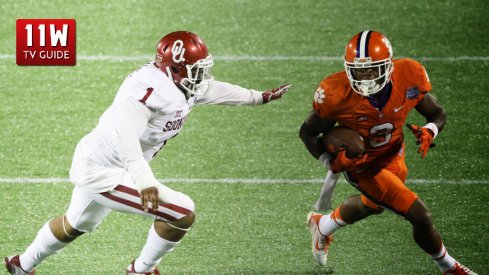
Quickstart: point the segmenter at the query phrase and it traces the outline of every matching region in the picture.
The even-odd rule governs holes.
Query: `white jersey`
[[[199,104],[254,105],[262,104],[262,97],[261,92],[247,89],[224,82],[214,81],[206,93],[200,97],[194,96],[187,99],[182,91],[160,70],[151,62],[144,65],[129,75],[122,84],[111,106],[103,113],[95,129],[82,139],[79,144],[90,160],[101,166],[109,168],[121,168],[129,172],[139,186],[140,190],[154,185],[154,177],[148,164],[167,142],[170,139],[179,133],[194,105]],[[88,184],[81,182],[74,182],[80,187],[92,192],[103,192],[113,188],[119,183],[107,183],[99,184],[95,181]]]

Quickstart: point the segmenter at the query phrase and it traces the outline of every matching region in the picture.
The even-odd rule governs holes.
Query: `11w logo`
[[[55,24],[49,24],[51,41],[51,46],[56,47],[59,40],[61,46],[66,46],[67,42],[68,24],[62,24],[62,30],[57,30]],[[46,46],[46,41],[45,43],[46,37],[46,24],[39,24],[38,28],[39,32],[39,45],[43,47]],[[27,31],[27,46],[32,47],[33,45],[33,41],[32,24],[27,24],[25,28]]]
[[[18,65],[44,65],[48,66],[55,65],[76,65],[76,23],[74,19],[18,19],[16,23],[16,38],[17,42],[16,53],[16,61]]]

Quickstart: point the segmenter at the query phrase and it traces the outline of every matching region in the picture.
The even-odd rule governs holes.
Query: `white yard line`
[[[195,178],[168,178],[164,179],[159,179],[160,182],[165,183],[204,183],[227,184],[320,184],[324,181],[321,179],[268,179],[250,178],[249,179],[243,178],[225,178],[217,179]],[[45,184],[68,183],[70,179],[64,178],[0,178],[0,184],[4,183],[29,184]],[[407,184],[489,184],[489,180],[474,180],[466,179],[462,180],[444,179],[408,179]],[[340,183],[346,183],[345,179],[340,179]]]
[[[233,55],[223,55],[221,56],[214,56],[214,59],[220,61],[342,61],[344,57],[338,56],[261,56],[241,55],[237,56]],[[76,59],[79,61],[150,61],[153,57],[149,55],[141,56],[123,56],[101,55],[77,55]],[[489,56],[449,56],[445,57],[410,57],[417,60],[424,61],[445,62],[468,61],[489,61]],[[0,54],[0,60],[15,60],[16,56],[12,54]]]
[[[176,179],[159,179],[164,183],[208,183],[231,184],[235,183],[246,184],[313,184],[322,183],[322,179],[313,179],[309,180],[299,179],[215,179],[182,178]],[[228,61],[341,61],[344,59],[339,56],[253,56],[243,55],[241,56],[227,55],[213,57],[215,60]],[[148,61],[153,58],[150,56],[121,56],[99,55],[92,56],[90,55],[78,55],[76,60],[91,61]],[[412,179],[407,181],[408,184],[489,184],[489,180],[470,180],[430,179]],[[423,61],[449,62],[462,61],[489,61],[489,57],[485,56],[453,56],[451,57],[415,57],[415,59]],[[0,183],[59,183],[69,182],[69,180],[64,178],[0,178]],[[0,54],[0,60],[15,60],[15,55],[11,54]],[[343,178],[339,182],[346,182]]]

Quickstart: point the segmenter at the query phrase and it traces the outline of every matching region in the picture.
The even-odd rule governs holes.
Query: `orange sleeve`
[[[337,121],[336,114],[338,111],[338,104],[341,100],[338,95],[342,93],[335,93],[334,85],[332,85],[330,79],[326,77],[320,84],[314,95],[313,106],[314,111],[322,118],[333,120]]]
[[[414,60],[408,59],[408,65],[410,73],[409,75],[415,83],[418,83],[418,88],[421,93],[426,93],[431,91],[432,87],[427,73],[423,65],[422,65],[418,62]]]

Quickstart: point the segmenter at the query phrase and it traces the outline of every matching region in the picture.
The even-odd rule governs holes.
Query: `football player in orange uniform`
[[[391,45],[387,38],[379,32],[371,31],[363,31],[354,36],[347,45],[344,60],[345,71],[331,75],[322,81],[314,96],[313,109],[306,118],[300,130],[300,137],[311,154],[334,173],[344,172],[348,181],[360,191],[361,195],[351,197],[327,216],[312,212],[308,216],[308,224],[311,231],[313,256],[320,265],[326,265],[328,247],[332,240],[332,233],[341,227],[352,224],[369,216],[382,213],[386,208],[402,216],[412,224],[414,241],[436,262],[443,273],[452,274],[475,274],[458,262],[448,254],[438,233],[433,225],[430,212],[422,200],[404,184],[407,176],[407,168],[405,162],[404,139],[402,130],[409,112],[414,109],[427,119],[427,125],[421,126],[406,124],[416,137],[420,146],[418,151],[424,159],[437,134],[444,129],[447,114],[436,98],[429,93],[432,88],[426,71],[420,63],[407,58],[392,60],[393,54]],[[367,153],[361,156],[348,159],[343,147],[335,158],[330,155],[318,137],[330,130],[337,123],[349,127],[361,135],[365,142]]]

